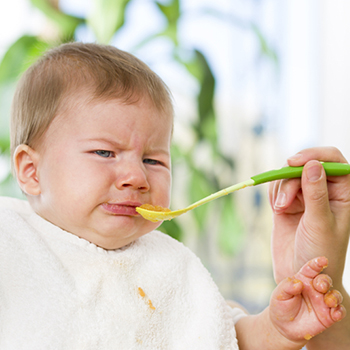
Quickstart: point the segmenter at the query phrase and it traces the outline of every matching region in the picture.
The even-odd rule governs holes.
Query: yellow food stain
[[[151,300],[148,300],[148,304],[151,309],[154,310],[156,309],[153,305]]]
[[[143,298],[146,298],[146,294],[141,287],[138,287],[138,291],[139,295]],[[155,310],[156,309],[153,305],[151,300],[147,298],[148,299],[147,302],[148,305],[151,310]]]
[[[168,212],[172,211],[170,209],[159,206],[158,205],[154,206],[150,204],[144,204],[139,207],[146,210],[154,211],[163,212]]]
[[[306,334],[304,337],[304,339],[309,340],[312,338],[313,338],[313,336],[309,334]]]
[[[331,293],[327,293],[324,298],[325,304],[329,307],[336,307],[338,306],[338,302],[336,297],[332,294]]]
[[[138,290],[139,294],[141,297],[145,297],[145,293],[142,288],[139,287]]]

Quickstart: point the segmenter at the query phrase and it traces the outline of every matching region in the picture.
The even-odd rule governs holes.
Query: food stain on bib
[[[138,293],[147,303],[147,304],[152,311],[154,311],[156,309],[153,305],[151,300],[147,297],[145,292],[144,291],[141,287],[138,287]]]

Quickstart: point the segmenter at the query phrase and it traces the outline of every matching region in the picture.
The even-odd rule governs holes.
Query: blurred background
[[[350,161],[350,144],[347,132],[350,128],[350,53],[348,36],[350,32],[350,2],[346,0],[215,0],[62,0],[13,0],[0,4],[0,195],[23,198],[10,173],[8,125],[12,95],[19,76],[43,51],[62,42],[72,41],[95,42],[112,44],[137,56],[159,74],[173,92],[176,113],[173,146],[173,194],[171,208],[181,208],[213,192],[249,178],[258,173],[283,166],[287,158],[302,149],[314,146],[337,146]],[[201,207],[161,226],[162,230],[189,246],[201,259],[212,275],[225,298],[240,301],[250,312],[259,312],[268,304],[271,291],[274,287],[270,254],[271,214],[267,199],[267,185],[262,185],[241,191]],[[346,286],[350,291],[350,268],[348,263],[346,271]]]

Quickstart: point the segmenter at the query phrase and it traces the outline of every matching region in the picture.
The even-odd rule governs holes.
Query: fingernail
[[[283,192],[279,192],[276,199],[275,204],[275,208],[283,208],[285,206],[286,202],[286,194]]]
[[[302,154],[300,153],[298,153],[288,158],[288,160],[297,160],[301,158],[302,156]]]
[[[312,166],[308,168],[307,167],[306,173],[307,177],[310,182],[315,182],[320,179],[322,173],[321,170],[321,165],[319,164],[317,165]]]

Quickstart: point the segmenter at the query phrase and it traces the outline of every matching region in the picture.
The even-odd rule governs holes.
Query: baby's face
[[[106,249],[115,249],[124,246],[160,225],[146,220],[135,211],[135,207],[146,203],[169,207],[171,180],[170,149],[172,121],[170,116],[162,115],[147,99],[142,99],[136,104],[126,105],[117,100],[102,102],[97,101],[87,104],[81,101],[75,107],[54,119],[47,131],[39,148],[38,179],[41,192],[34,201],[34,209],[42,217],[63,229]]]

